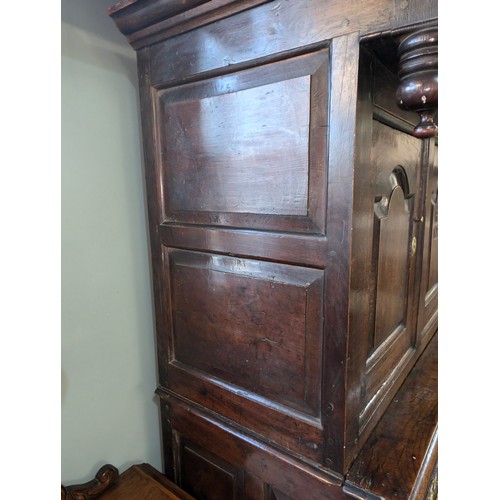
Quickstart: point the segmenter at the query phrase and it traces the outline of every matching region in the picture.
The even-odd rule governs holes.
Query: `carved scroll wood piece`
[[[107,464],[100,468],[93,480],[83,484],[68,486],[67,487],[61,486],[61,500],[89,500],[97,498],[117,482],[119,475],[118,469],[112,465]]]

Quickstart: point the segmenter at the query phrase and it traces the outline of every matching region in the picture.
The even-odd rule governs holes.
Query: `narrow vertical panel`
[[[430,169],[428,188],[428,198],[430,206],[428,217],[429,217],[428,230],[428,240],[429,248],[428,252],[429,264],[426,291],[426,303],[430,300],[432,294],[437,293],[438,275],[438,176],[437,153],[437,144],[435,147],[434,164]]]
[[[374,343],[375,347],[379,346],[395,329],[399,324],[404,324],[406,315],[409,247],[408,243],[410,223],[408,207],[404,197],[404,191],[397,185],[391,194],[386,213],[378,204],[379,212],[377,216],[379,226],[378,231],[379,240],[377,246],[377,274],[374,337]]]
[[[429,275],[427,289],[428,293],[433,291],[434,287],[436,287],[438,282],[438,210],[438,195],[437,188],[431,192],[431,220],[430,241],[431,239],[430,248],[430,252]]]
[[[370,317],[371,327],[371,349],[366,360],[365,377],[363,383],[363,406],[359,414],[361,433],[369,424],[374,425],[377,417],[375,413],[382,414],[381,405],[390,390],[394,390],[409,359],[415,328],[411,318],[412,295],[411,277],[417,240],[412,242],[414,207],[417,173],[420,157],[420,142],[400,128],[408,125],[393,118],[392,124],[374,120],[372,131],[371,160],[373,173],[371,194],[373,201],[374,220],[373,225]],[[377,110],[374,116],[379,117]]]
[[[415,359],[415,350],[412,345],[415,334],[414,281],[416,259],[412,245],[415,228],[416,195],[420,188],[418,172],[421,160],[421,142],[410,135],[413,127],[405,113],[399,111],[394,102],[394,95],[399,83],[397,76],[378,60],[370,50],[365,50],[360,67],[359,110],[356,136],[357,140],[354,193],[354,214],[350,313],[349,370],[347,414],[351,416],[347,423],[347,442],[355,444],[348,448],[349,462],[369,436]]]
[[[360,51],[356,119],[356,133],[354,175],[353,181],[354,185],[352,235],[349,317],[349,334],[347,374],[348,379],[346,399],[346,442],[355,443],[359,435],[359,422],[358,415],[364,399],[363,389],[366,372],[366,361],[372,336],[370,316],[372,298],[370,272],[372,266],[373,246],[372,242],[374,217],[373,210],[372,182],[374,166],[370,160],[371,154],[373,115],[373,106],[370,98],[372,91],[372,54],[361,44]],[[347,449],[349,457],[347,461],[351,461],[355,455],[356,451],[354,446]]]
[[[170,315],[171,311],[168,292],[168,278],[163,262],[163,251],[158,226],[160,221],[164,219],[161,170],[157,156],[158,146],[158,139],[155,116],[156,110],[150,78],[150,48],[145,48],[137,53],[140,89],[141,117],[142,134],[144,147],[144,171],[146,188],[151,259],[152,280],[154,296],[155,321],[157,334],[157,358],[168,357],[170,350],[167,336],[160,333],[165,332],[170,321]],[[159,376],[166,376],[166,367],[160,362],[158,366]]]
[[[358,33],[332,39],[330,50],[331,67],[330,74],[328,201],[327,230],[329,245],[328,250],[329,262],[326,270],[325,331],[324,346],[325,354],[323,359],[328,360],[323,374],[322,389],[323,397],[322,408],[325,430],[323,457],[323,464],[336,471],[344,472],[347,466],[346,457],[350,450],[345,446],[346,424],[345,403],[347,343],[349,316],[349,290],[353,189],[354,148],[359,47]]]
[[[425,147],[426,157],[428,162],[427,189],[425,204],[424,226],[422,232],[423,236],[421,290],[418,331],[420,341],[424,343],[435,330],[437,326],[438,288],[438,180],[437,145],[431,140],[429,145]]]

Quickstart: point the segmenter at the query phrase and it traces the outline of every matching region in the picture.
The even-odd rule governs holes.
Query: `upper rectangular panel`
[[[162,181],[166,222],[219,225],[233,227],[317,233],[324,234],[325,205],[328,53],[323,50],[317,52],[230,74],[158,91],[158,126],[161,149]]]
[[[182,210],[263,214],[298,215],[307,215],[309,104],[310,83],[308,76],[202,99],[170,103],[164,108],[165,129],[175,131],[165,136],[165,162],[176,167],[170,169],[168,181],[169,208],[174,211]]]

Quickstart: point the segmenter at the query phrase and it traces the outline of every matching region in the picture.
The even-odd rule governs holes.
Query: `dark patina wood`
[[[438,343],[436,334],[398,392],[348,472],[344,491],[359,495],[363,494],[360,490],[380,498],[391,499],[413,499],[424,498],[432,474],[437,462],[438,372],[437,347]]]
[[[180,400],[167,394],[160,394],[163,403],[169,406],[171,424],[174,434],[174,465],[176,483],[198,498],[211,499],[230,499],[235,498],[264,499],[272,498],[272,491],[279,498],[338,499],[346,497],[341,488],[343,478],[339,475],[319,469],[289,453],[281,451],[248,434],[247,428],[244,430],[223,419],[210,415],[196,406]]]
[[[271,0],[155,0],[147,2],[138,0],[124,0],[109,8],[108,13],[112,17],[122,33],[126,35],[129,42],[136,50],[140,48],[191,30],[200,26],[211,23]]]
[[[419,318],[419,307],[424,294],[420,289],[422,260],[427,253],[422,222],[426,202],[426,188],[429,157],[427,152],[433,145],[433,140],[422,141],[412,137],[412,131],[418,120],[418,115],[398,109],[394,96],[399,83],[396,73],[388,68],[387,54],[396,54],[396,42],[392,36],[385,40],[369,41],[362,47],[358,89],[356,161],[354,176],[353,228],[351,257],[350,316],[347,412],[351,416],[346,425],[347,441],[358,445],[347,448],[346,464],[350,462],[365,441],[436,329],[436,322],[427,323],[425,336],[421,334],[422,328]]]
[[[119,475],[118,469],[112,465],[108,464],[102,466],[96,474],[94,479],[86,483],[82,484],[67,486],[61,486],[61,500],[89,500],[101,497],[103,493],[117,483]]]
[[[276,1],[201,1],[135,0],[111,8],[112,17],[137,51],[140,86],[157,332],[158,372],[166,475],[200,498],[342,498],[344,477],[437,328],[437,170],[434,139],[413,137],[418,114],[398,107],[398,43],[412,32],[436,25],[437,2],[375,0],[346,2],[326,0]]]
[[[120,475],[114,466],[108,464],[100,469],[96,476],[96,479],[83,485],[75,485],[62,488],[66,496],[62,496],[62,500],[92,499],[102,500],[195,500],[192,496],[177,486],[148,463],[133,465]],[[90,488],[89,485],[97,480],[103,486],[99,488]],[[113,477],[112,481],[102,481],[103,473],[106,477]]]
[[[402,109],[415,111],[419,113],[421,118],[420,122],[414,130],[414,136],[421,138],[429,138],[437,135],[437,127],[433,119],[438,106],[438,27],[429,27],[406,35],[401,38],[398,49],[398,55],[400,62],[399,76],[402,82],[397,91],[396,97],[398,104]]]

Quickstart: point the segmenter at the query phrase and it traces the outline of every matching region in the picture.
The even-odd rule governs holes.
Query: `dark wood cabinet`
[[[344,487],[347,473],[437,329],[437,139],[415,137],[412,132],[420,120],[416,113],[398,107],[397,47],[404,35],[436,25],[437,2],[371,0],[348,2],[325,0],[277,1],[213,1],[127,0],[109,10],[117,25],[137,50],[156,311],[159,381],[157,391],[161,401],[165,474],[197,498],[230,499],[343,498],[354,490]]]

